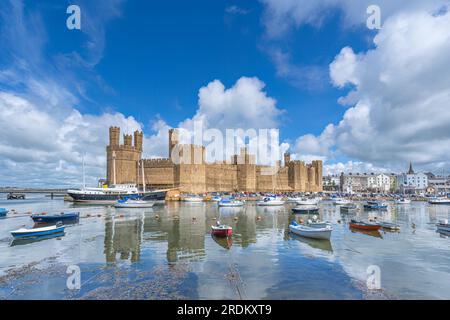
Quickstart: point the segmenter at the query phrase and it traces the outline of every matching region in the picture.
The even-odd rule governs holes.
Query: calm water
[[[349,230],[348,222],[352,216],[341,215],[338,208],[327,202],[320,203],[320,217],[333,223],[332,241],[312,241],[288,234],[288,224],[295,216],[290,213],[291,205],[267,208],[247,204],[245,208],[219,208],[213,203],[192,204],[173,202],[150,209],[117,209],[101,206],[75,205],[58,199],[52,200],[41,195],[30,195],[26,201],[7,201],[1,194],[0,206],[16,210],[21,213],[0,220],[0,299],[255,299],[369,299],[373,298],[416,299],[450,299],[450,239],[436,232],[434,224],[440,219],[449,219],[450,206],[434,206],[419,202],[401,206],[391,203],[388,212],[360,211],[356,217],[364,219],[369,217],[394,221],[401,225],[401,232],[366,234]],[[24,225],[32,226],[32,219],[20,215],[27,212],[57,212],[74,208],[81,213],[80,223],[66,228],[65,236],[34,242],[13,242],[9,232]],[[210,226],[215,223],[215,217],[234,228],[233,241],[217,240],[210,236]],[[366,291],[366,270],[372,264],[381,268],[381,291]],[[68,290],[66,285],[68,265],[81,267],[81,290]]]

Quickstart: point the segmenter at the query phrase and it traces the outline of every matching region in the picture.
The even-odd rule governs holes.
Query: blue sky
[[[231,125],[248,102],[239,100],[239,79],[254,79],[241,86],[243,90],[251,89],[247,101],[255,98],[248,110],[256,110],[241,122],[250,126],[273,124],[280,129],[280,139],[299,160],[323,159],[328,173],[344,171],[400,171],[412,160],[423,170],[441,170],[448,165],[447,149],[437,150],[437,146],[450,138],[447,115],[424,125],[421,113],[429,110],[430,99],[436,108],[433,113],[446,112],[446,77],[426,82],[430,75],[447,67],[444,57],[448,48],[446,42],[435,35],[429,42],[420,41],[423,34],[447,23],[447,1],[411,1],[407,7],[399,1],[379,1],[382,15],[382,29],[370,31],[366,25],[368,1],[301,0],[219,1],[145,1],[133,0],[93,1],[8,0],[1,3],[0,107],[11,110],[23,127],[34,127],[31,132],[21,131],[6,118],[1,122],[4,132],[0,150],[0,157],[5,173],[0,184],[17,183],[43,184],[76,183],[81,155],[85,152],[92,180],[102,176],[104,169],[104,146],[109,125],[120,125],[123,130],[143,129],[146,136],[147,157],[166,156],[166,132],[169,127],[182,126],[201,116],[209,120],[209,127],[215,127],[217,119],[226,118],[222,123]],[[81,7],[81,30],[68,30],[65,25],[67,17],[66,8],[71,3]],[[232,105],[216,106],[213,100],[222,96],[208,86],[216,79],[223,87],[222,95],[230,94]],[[416,73],[402,72],[415,63],[427,58],[436,59],[430,65],[420,64]],[[17,172],[32,165],[35,169],[28,178],[18,177]],[[397,131],[406,119],[410,130]],[[400,43],[392,38],[403,31]],[[428,94],[418,96],[415,86]],[[401,96],[410,90],[417,95]],[[203,87],[204,99],[198,97]],[[402,23],[411,27],[401,29]],[[413,19],[420,25],[414,28]],[[437,134],[423,134],[432,131]]]

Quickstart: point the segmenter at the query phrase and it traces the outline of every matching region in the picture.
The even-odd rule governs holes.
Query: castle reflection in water
[[[273,208],[263,208],[250,205],[243,208],[217,208],[215,204],[199,203],[188,204],[176,202],[171,202],[163,206],[145,210],[127,209],[116,210],[106,218],[105,227],[104,254],[108,263],[126,260],[137,263],[141,258],[141,251],[143,247],[150,246],[152,242],[166,245],[167,262],[172,263],[179,261],[195,261],[202,260],[205,256],[205,241],[210,237],[210,228],[219,218],[222,222],[233,226],[234,231],[233,242],[229,239],[219,239],[211,238],[222,248],[229,249],[231,245],[245,247],[256,242],[257,228],[259,233],[283,232],[289,215],[288,211],[285,207]]]

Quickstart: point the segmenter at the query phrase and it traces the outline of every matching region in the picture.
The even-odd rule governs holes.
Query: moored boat
[[[8,210],[4,208],[0,208],[0,217],[5,217],[9,211],[10,210]]]
[[[450,198],[444,197],[432,197],[434,198],[430,198],[428,202],[430,204],[437,204],[450,205]]]
[[[77,221],[79,218],[79,212],[70,212],[66,213],[64,212],[59,213],[61,214],[56,214],[48,215],[44,213],[40,214],[35,214],[31,216],[31,217],[34,222],[41,223],[53,223],[60,222]]]
[[[218,202],[218,206],[221,207],[239,207],[244,206],[244,202],[239,200],[233,199],[229,199],[230,198],[226,199],[222,199],[222,200]]]
[[[125,198],[127,199],[120,200],[113,206],[116,208],[150,208],[154,206],[155,202],[156,201],[148,201],[140,199],[133,199]]]
[[[446,219],[439,221],[436,225],[438,231],[449,232],[450,232],[450,224],[449,224],[447,219]]]
[[[285,201],[279,198],[275,197],[264,197],[263,199],[257,202],[257,205],[260,206],[279,206],[284,205]]]
[[[302,214],[309,214],[316,213],[319,211],[319,207],[317,206],[308,206],[304,205],[306,206],[299,206],[292,208],[292,212]]]
[[[372,223],[366,222],[361,221],[351,220],[350,225],[349,223],[350,228],[358,229],[363,230],[372,231],[376,231],[382,228],[382,226],[376,223]]]
[[[367,209],[382,210],[386,210],[388,207],[389,206],[385,203],[378,201],[367,201],[367,204],[364,204],[364,208]]]
[[[61,224],[57,224],[52,226],[37,228],[21,228],[17,230],[11,231],[12,237],[16,238],[37,237],[52,234],[61,233],[64,231],[65,227]]]
[[[317,205],[319,201],[315,198],[303,198],[298,201],[296,201],[296,204],[299,205],[305,205],[310,206]]]
[[[187,202],[195,202],[195,203],[199,202],[203,202],[204,201],[203,197],[202,197],[195,195],[187,195],[183,197],[182,196],[182,201]]]
[[[218,220],[216,226],[211,226],[211,233],[213,236],[220,237],[228,237],[232,236],[233,229],[229,226],[220,224],[220,223]]]
[[[332,201],[334,205],[347,205],[352,203],[352,201],[347,199],[341,198],[334,198]]]
[[[395,202],[397,204],[410,204],[411,202],[411,200],[406,198],[399,198],[401,199],[396,199]]]
[[[290,232],[303,237],[311,238],[315,239],[328,240],[330,239],[332,230],[333,230],[331,226],[329,225],[323,228],[316,228],[298,224],[296,221],[292,221],[289,227]]]

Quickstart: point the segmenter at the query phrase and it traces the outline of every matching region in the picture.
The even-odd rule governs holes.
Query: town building
[[[109,127],[109,144],[106,148],[107,158],[107,184],[117,184],[132,183],[142,186],[144,180],[147,188],[177,188],[184,193],[227,192],[318,192],[322,191],[322,160],[314,160],[310,164],[297,160],[292,160],[288,152],[284,156],[284,166],[279,160],[276,167],[272,167],[256,164],[255,156],[248,153],[247,148],[242,148],[239,155],[235,155],[228,161],[209,163],[205,160],[205,146],[179,143],[179,129],[169,129],[169,158],[142,159],[143,132],[134,131],[134,145],[132,135],[126,133],[123,138],[123,144],[120,143],[120,127]],[[174,149],[176,154],[181,161],[173,159]]]
[[[415,173],[412,166],[412,162],[410,164],[408,172],[401,174],[397,176],[397,188],[399,192],[404,193],[410,194],[419,193],[425,193],[428,186],[428,178],[426,174],[422,173]]]

